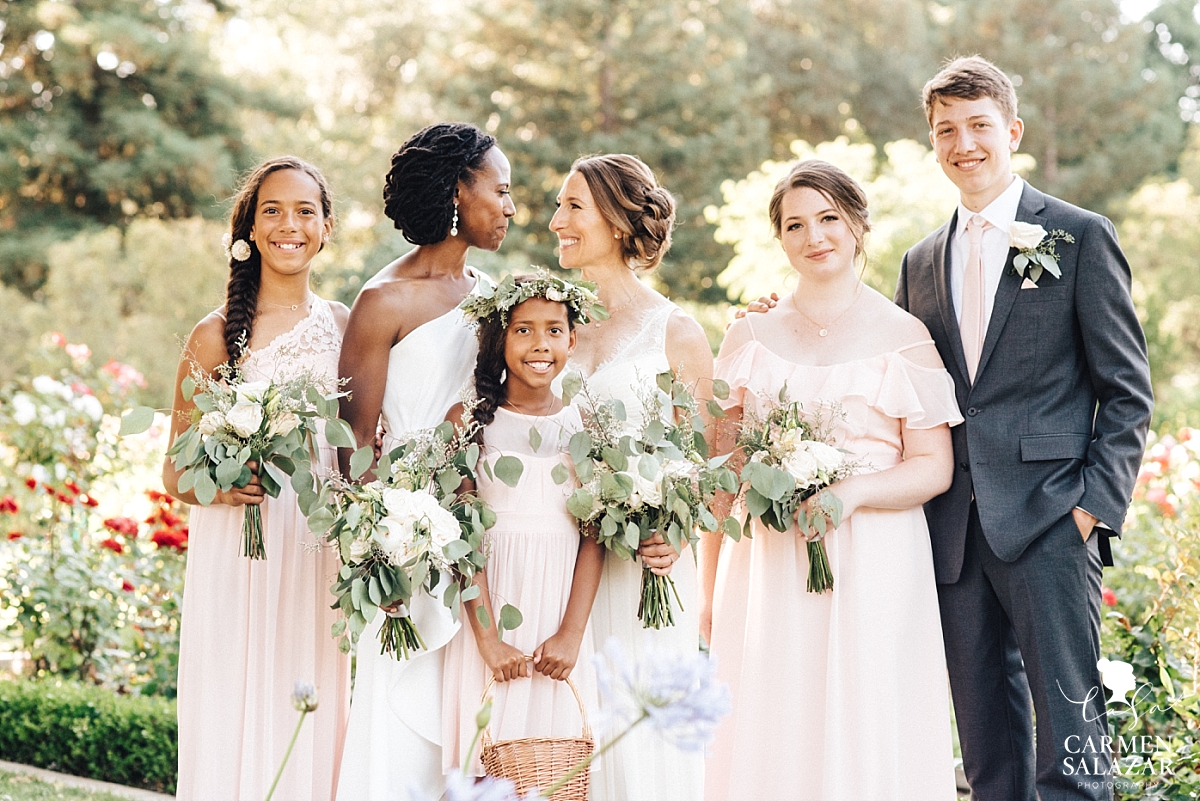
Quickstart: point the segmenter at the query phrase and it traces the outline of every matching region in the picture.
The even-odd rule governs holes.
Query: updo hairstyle
[[[482,165],[485,154],[496,144],[495,138],[466,123],[439,123],[425,128],[408,139],[392,157],[390,170],[385,177],[383,193],[384,211],[407,241],[416,245],[440,243],[448,236],[455,210],[454,195],[459,180],[471,182],[473,175]]]
[[[649,272],[656,268],[670,248],[675,217],[675,202],[671,194],[659,185],[653,173],[647,165],[635,157],[623,154],[583,156],[573,164],[572,169],[584,177],[598,209],[607,222],[615,229],[620,241],[622,256],[634,272]]]
[[[810,188],[820,193],[832,202],[836,208],[846,219],[856,241],[856,258],[864,253],[864,237],[870,230],[869,215],[866,196],[862,189],[846,172],[827,162],[815,159],[809,159],[795,164],[784,178],[776,185],[769,204],[769,217],[774,236],[780,239],[782,231],[782,199],[789,191],[799,188]]]
[[[226,289],[224,339],[229,364],[232,368],[242,357],[242,341],[248,346],[253,331],[261,276],[261,255],[257,244],[251,239],[260,188],[268,176],[278,171],[291,169],[300,171],[312,178],[318,185],[323,216],[329,221],[333,221],[333,201],[327,181],[316,167],[294,156],[284,156],[265,161],[253,170],[242,182],[235,197],[230,219],[231,242],[244,241],[250,245],[250,256],[244,261],[239,261],[231,256],[229,262],[230,273]]]

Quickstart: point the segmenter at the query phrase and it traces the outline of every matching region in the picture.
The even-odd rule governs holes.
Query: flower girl
[[[468,757],[476,731],[476,716],[488,676],[495,678],[490,734],[495,741],[535,736],[556,737],[578,736],[581,727],[580,712],[572,691],[563,682],[593,651],[587,624],[601,573],[603,553],[595,538],[583,537],[565,505],[575,485],[566,451],[571,435],[582,428],[577,409],[564,406],[551,389],[552,380],[562,371],[575,344],[575,324],[586,324],[599,302],[590,287],[542,274],[505,279],[495,290],[472,295],[462,304],[465,315],[478,323],[479,352],[475,371],[476,407],[467,411],[458,403],[446,417],[457,425],[479,425],[475,436],[482,449],[478,491],[496,513],[497,522],[487,535],[488,565],[474,578],[480,594],[463,604],[462,614],[467,622],[447,648],[443,708],[443,768],[447,773],[458,769]],[[574,679],[586,697],[593,691],[591,679],[577,674]],[[478,776],[483,772],[476,750],[466,770]],[[513,630],[504,630],[515,623],[509,604],[524,618]]]

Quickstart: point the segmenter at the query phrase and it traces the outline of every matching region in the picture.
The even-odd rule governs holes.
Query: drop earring
[[[455,201],[454,210],[450,232],[450,236],[457,236],[458,232],[457,224],[458,222],[458,205]]]

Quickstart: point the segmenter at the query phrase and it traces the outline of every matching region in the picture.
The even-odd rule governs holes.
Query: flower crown
[[[507,327],[510,311],[521,303],[532,298],[543,298],[549,301],[565,303],[569,316],[574,324],[586,325],[593,320],[608,320],[609,313],[599,300],[594,283],[584,281],[572,282],[553,276],[544,269],[538,269],[534,275],[518,283],[512,275],[507,276],[497,285],[480,286],[479,291],[468,296],[459,306],[467,320],[479,323],[498,314],[502,325]]]

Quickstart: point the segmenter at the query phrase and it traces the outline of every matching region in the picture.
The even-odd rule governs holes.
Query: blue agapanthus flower
[[[444,801],[524,801],[516,791],[512,782],[506,779],[486,777],[477,782],[475,778],[455,771],[447,776],[447,786],[445,795],[441,797]],[[410,792],[411,801],[437,801],[437,799],[428,797],[416,790]],[[534,799],[537,795],[536,791],[531,791],[524,799]]]
[[[648,640],[639,658],[631,661],[616,638],[611,638],[594,658],[599,688],[605,702],[601,711],[601,726],[612,736],[644,720],[654,727],[666,740],[682,750],[699,751],[712,740],[719,721],[730,712],[731,698],[728,686],[716,678],[714,659],[698,653],[687,653],[656,647]]]

